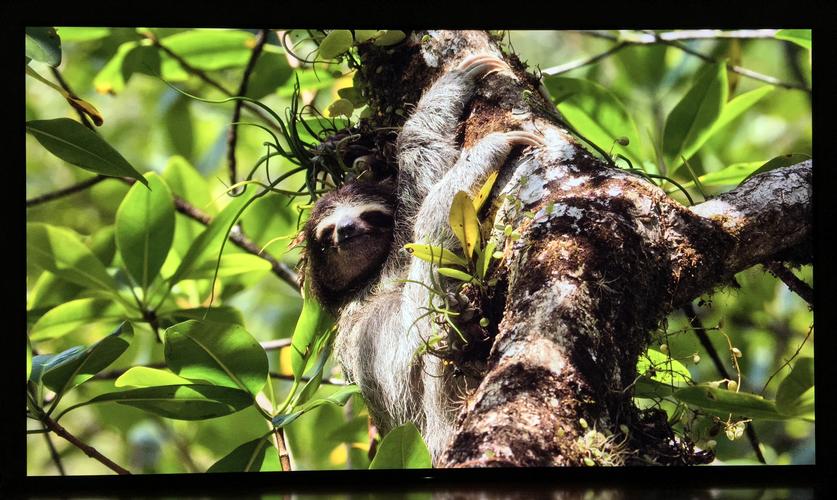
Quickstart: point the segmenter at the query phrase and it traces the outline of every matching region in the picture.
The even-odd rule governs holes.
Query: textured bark
[[[504,205],[491,214],[499,224],[510,224],[523,236],[515,242],[507,238],[501,275],[506,294],[499,330],[489,356],[487,374],[461,411],[456,435],[441,464],[455,467],[580,465],[586,463],[696,463],[706,458],[674,438],[662,415],[636,412],[631,397],[638,356],[645,350],[651,331],[675,308],[727,281],[738,271],[767,260],[811,261],[811,161],[755,176],[737,189],[688,209],[643,178],[608,166],[590,155],[565,130],[516,56],[505,57],[519,78],[497,75],[488,77],[470,107],[461,137],[465,146],[493,131],[519,128],[543,133],[549,146],[532,157],[511,159],[503,170],[492,195],[506,194]],[[449,32],[415,33],[410,42],[389,53],[373,49],[362,55],[371,101],[380,109],[403,109],[405,102],[414,102],[440,71],[471,52],[501,53],[485,32]],[[379,117],[384,125],[400,125],[399,115]],[[629,437],[619,433],[621,423],[630,428]]]

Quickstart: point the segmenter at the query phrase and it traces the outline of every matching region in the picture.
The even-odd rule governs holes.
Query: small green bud
[[[668,352],[668,345],[664,343],[660,345],[660,352],[664,353],[662,354],[667,354]]]
[[[480,319],[479,324],[481,327],[486,328],[490,323],[489,319],[484,317]]]
[[[692,359],[694,364],[698,364],[699,363],[701,359],[699,355],[696,353],[695,352]]]
[[[587,419],[581,418],[579,420],[579,424],[583,429],[587,429],[588,428],[588,424],[586,420]]]

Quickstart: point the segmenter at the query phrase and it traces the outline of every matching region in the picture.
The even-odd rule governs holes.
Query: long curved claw
[[[470,78],[477,80],[495,72],[507,72],[511,74],[511,70],[507,64],[502,59],[490,54],[482,53],[468,56],[459,63],[456,69],[464,73]]]
[[[515,131],[504,132],[504,135],[510,144],[538,147],[542,147],[546,145],[545,137],[535,133],[523,130],[513,130]]]

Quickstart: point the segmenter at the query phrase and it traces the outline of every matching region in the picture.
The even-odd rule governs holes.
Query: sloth
[[[315,297],[337,317],[338,332],[334,350],[348,380],[358,383],[373,420],[382,433],[406,422],[413,422],[421,432],[436,464],[452,435],[456,413],[461,406],[462,387],[451,366],[436,356],[416,355],[432,334],[433,320],[422,315],[431,298],[430,291],[419,283],[429,283],[434,266],[408,255],[402,247],[409,242],[427,243],[453,250],[459,247],[447,220],[453,197],[459,191],[473,192],[491,172],[499,169],[515,146],[544,146],[543,137],[523,130],[490,133],[464,151],[456,142],[456,132],[466,105],[475,94],[477,83],[489,73],[500,72],[516,78],[503,60],[485,53],[467,57],[436,80],[422,97],[396,140],[398,164],[397,182],[391,179],[381,183],[352,181],[319,199],[305,227],[307,271]]]

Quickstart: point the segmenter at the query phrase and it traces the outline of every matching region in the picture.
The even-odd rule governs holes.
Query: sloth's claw
[[[538,147],[542,147],[546,145],[544,137],[535,133],[523,130],[515,130],[513,131],[505,132],[503,133],[506,139],[510,144]]]
[[[476,80],[495,72],[507,72],[511,75],[511,70],[507,64],[501,59],[491,54],[482,53],[468,56],[460,62],[456,69],[462,72],[470,78]]]

